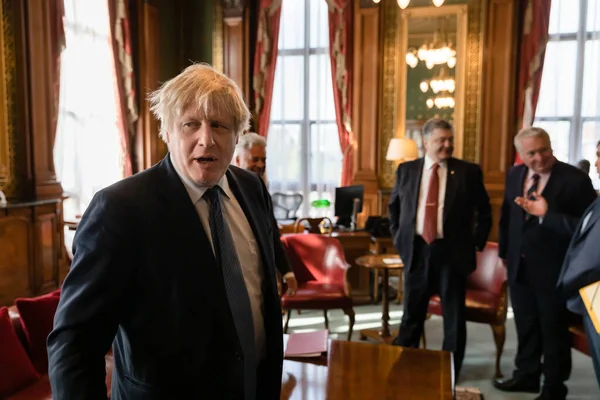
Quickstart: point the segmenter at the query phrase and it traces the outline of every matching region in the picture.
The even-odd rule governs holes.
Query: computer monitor
[[[335,191],[335,216],[338,217],[336,225],[341,226],[350,227],[354,204],[354,199],[359,198],[359,203],[357,212],[361,212],[362,210],[364,195],[364,185],[354,185],[352,186],[338,187]]]

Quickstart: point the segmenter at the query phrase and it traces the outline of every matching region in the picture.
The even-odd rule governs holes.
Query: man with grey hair
[[[104,189],[95,196],[80,223],[74,241],[74,260],[64,284],[52,331],[48,339],[49,375],[54,399],[106,399],[105,356],[112,346],[114,358],[111,399],[187,399],[210,398],[257,400],[279,399],[283,356],[281,309],[276,285],[271,202],[267,188],[255,174],[230,165],[238,135],[248,128],[250,114],[240,90],[231,79],[205,64],[193,64],[150,95],[151,108],[161,125],[161,136],[170,150],[163,160],[147,170]]]
[[[424,142],[426,151],[425,157],[400,164],[396,172],[396,179],[389,203],[390,228],[394,245],[404,263],[404,311],[398,335],[392,343],[399,346],[418,348],[422,335],[430,297],[435,294],[440,294],[444,323],[444,333],[443,350],[453,352],[455,379],[458,379],[464,357],[466,338],[465,302],[467,277],[476,269],[476,251],[484,250],[492,222],[491,208],[488,195],[484,186],[482,171],[478,165],[452,157],[454,141],[453,127],[448,121],[432,117],[423,127]]]
[[[239,137],[235,150],[233,159],[236,166],[256,173],[266,183],[266,145],[267,143],[265,138],[253,132],[249,132]],[[294,273],[291,268],[289,261],[281,243],[278,224],[273,214],[273,223],[275,258],[276,266],[287,286],[287,293],[291,295],[295,294],[298,284]]]
[[[515,362],[516,367],[511,378],[494,382],[497,389],[512,392],[531,392],[536,393],[540,391],[540,376],[544,374],[544,383],[539,399],[565,399],[567,394],[565,382],[570,377],[571,365],[570,335],[568,329],[568,315],[565,305],[565,298],[556,288],[559,275],[572,233],[583,213],[596,197],[589,176],[575,167],[559,161],[554,157],[548,133],[540,127],[523,128],[515,137],[514,144],[524,164],[512,167],[506,176],[505,192],[499,225],[499,255],[507,267],[509,288],[517,333],[518,347]],[[534,212],[530,202],[542,194],[547,203],[545,209]]]

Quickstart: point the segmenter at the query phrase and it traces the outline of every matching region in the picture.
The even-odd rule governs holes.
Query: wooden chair
[[[506,337],[505,324],[508,306],[507,291],[507,272],[498,255],[498,245],[494,242],[488,242],[484,250],[477,253],[477,263],[476,270],[468,277],[466,291],[466,321],[489,324],[492,330],[496,349],[495,378],[502,377],[500,362]],[[428,313],[435,315],[442,315],[441,301],[439,295],[435,295],[430,299]]]
[[[300,219],[295,222],[294,227],[294,232],[297,233],[304,233],[304,232],[316,234],[323,234],[327,233],[330,237],[333,230],[333,224],[331,220],[327,217],[313,218],[305,218]],[[303,222],[308,222],[308,227],[303,224]]]
[[[327,311],[331,309],[341,309],[349,318],[349,328],[347,339],[350,340],[355,320],[355,314],[353,310],[350,286],[346,276],[349,266],[345,259],[343,249],[339,240],[322,234],[296,234],[282,237],[282,241],[298,283],[298,288],[295,294],[290,296],[285,294],[281,297],[282,308],[288,311],[283,333],[287,333],[292,310],[323,310],[325,319],[325,328],[329,329]]]

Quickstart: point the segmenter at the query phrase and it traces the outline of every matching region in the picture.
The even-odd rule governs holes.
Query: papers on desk
[[[322,353],[327,352],[328,336],[328,330],[318,330],[320,331],[311,332],[293,333],[289,335],[285,351],[285,357],[319,357]]]
[[[388,265],[393,264],[401,264],[402,262],[401,258],[399,257],[391,257],[389,258],[383,258],[383,263]]]
[[[600,334],[600,281],[584,287],[579,290],[581,296],[585,305],[587,311],[590,316],[596,330],[596,332]]]

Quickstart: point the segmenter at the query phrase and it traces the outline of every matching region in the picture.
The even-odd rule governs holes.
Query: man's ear
[[[238,166],[239,168],[240,164],[240,159],[239,155],[236,155],[234,158],[234,165]]]

